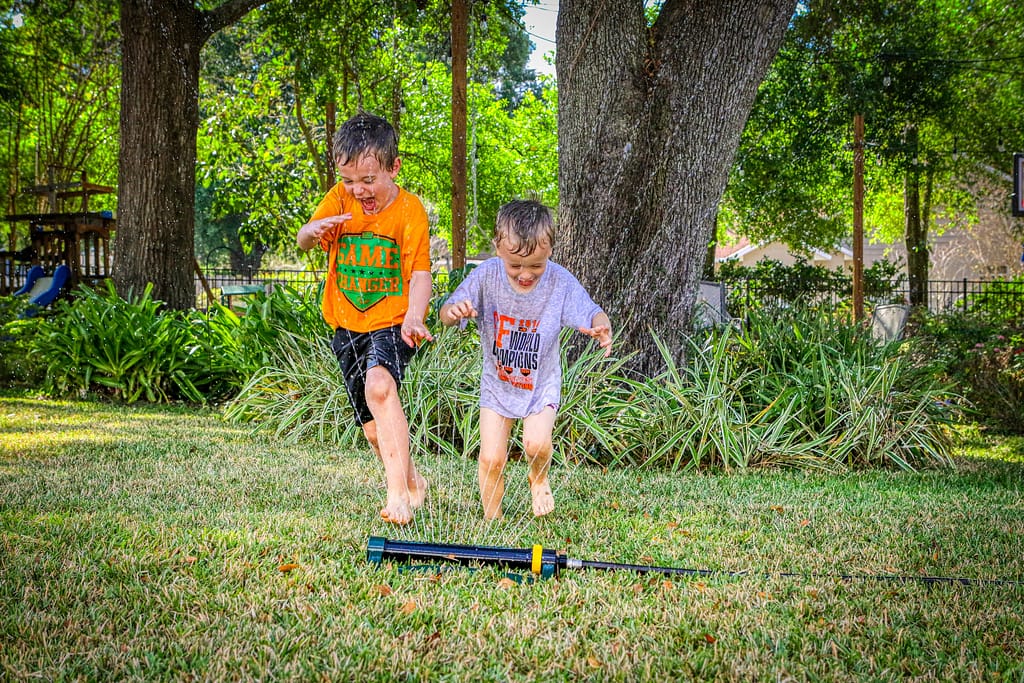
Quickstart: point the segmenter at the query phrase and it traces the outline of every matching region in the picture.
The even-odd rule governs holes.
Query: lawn
[[[564,463],[552,472],[558,510],[548,519],[531,518],[522,463],[511,465],[505,520],[488,525],[479,518],[473,461],[417,454],[417,463],[433,484],[427,504],[408,528],[390,528],[376,517],[383,500],[382,470],[368,451],[344,452],[316,445],[289,445],[256,437],[207,410],[49,401],[7,394],[0,407],[0,679],[405,680],[541,681],[562,680],[1024,680],[1024,585],[1024,504],[1024,440],[976,435],[963,441],[956,470],[882,471],[836,475],[775,470],[674,475],[648,470],[607,472]],[[496,567],[419,569],[367,563],[365,546],[371,534],[396,539],[525,547],[538,543],[581,559],[716,570],[711,577],[675,577],[619,571],[571,570],[536,582]],[[963,577],[991,582],[968,585],[862,578],[880,575]]]

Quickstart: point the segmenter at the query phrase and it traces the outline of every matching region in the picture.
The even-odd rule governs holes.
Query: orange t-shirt
[[[410,281],[413,271],[430,271],[429,226],[426,212],[419,198],[399,187],[398,197],[378,214],[363,215],[361,204],[350,195],[339,182],[328,192],[315,211],[311,220],[350,212],[354,218],[336,227],[321,239],[320,246],[328,252],[328,269],[322,303],[324,319],[334,329],[343,328],[356,332],[368,332],[401,324],[408,309]]]

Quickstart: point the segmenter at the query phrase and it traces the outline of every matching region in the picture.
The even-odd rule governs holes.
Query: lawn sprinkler
[[[367,542],[367,561],[378,566],[386,561],[415,566],[435,566],[446,563],[469,566],[478,565],[492,565],[514,570],[527,571],[536,577],[545,578],[556,576],[563,570],[593,569],[630,571],[642,574],[658,574],[669,576],[713,577],[717,576],[740,577],[748,573],[716,570],[671,567],[573,559],[560,552],[537,545],[530,548],[514,548],[428,543],[424,542],[392,540],[372,535]],[[967,585],[1024,585],[1019,580],[994,580],[918,575],[833,575],[778,572],[767,576],[794,577],[850,581],[855,580],[867,580],[901,582],[948,583]]]

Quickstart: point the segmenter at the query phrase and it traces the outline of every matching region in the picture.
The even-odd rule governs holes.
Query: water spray
[[[719,570],[684,568],[574,559],[558,551],[535,545],[530,548],[517,548],[428,543],[424,542],[392,540],[372,535],[367,542],[367,561],[379,565],[386,561],[407,564],[414,563],[498,566],[514,570],[527,571],[537,577],[546,578],[558,575],[561,571],[587,569],[613,571],[629,571],[641,574],[658,574],[666,576],[711,577],[742,577],[748,573]],[[838,575],[777,572],[764,576],[796,577],[808,579],[861,580],[886,581],[903,583],[918,582],[929,584],[994,585],[1023,585],[1021,581],[916,575]]]

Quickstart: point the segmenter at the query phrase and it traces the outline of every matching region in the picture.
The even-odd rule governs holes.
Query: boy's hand
[[[402,340],[408,345],[414,347],[419,345],[424,340],[433,341],[433,336],[422,320],[413,319],[407,316],[403,321],[401,329]]]
[[[464,300],[445,307],[443,312],[446,324],[451,325],[465,318],[476,318],[479,314],[470,300]]]
[[[339,215],[322,218],[305,224],[299,231],[297,237],[297,241],[299,245],[303,250],[307,250],[319,244],[325,233],[334,228],[334,227],[351,219],[352,213],[345,213]]]
[[[600,347],[605,350],[604,357],[609,357],[611,353],[612,341],[612,336],[610,327],[605,325],[598,325],[591,328],[580,328],[580,332],[597,340]]]

